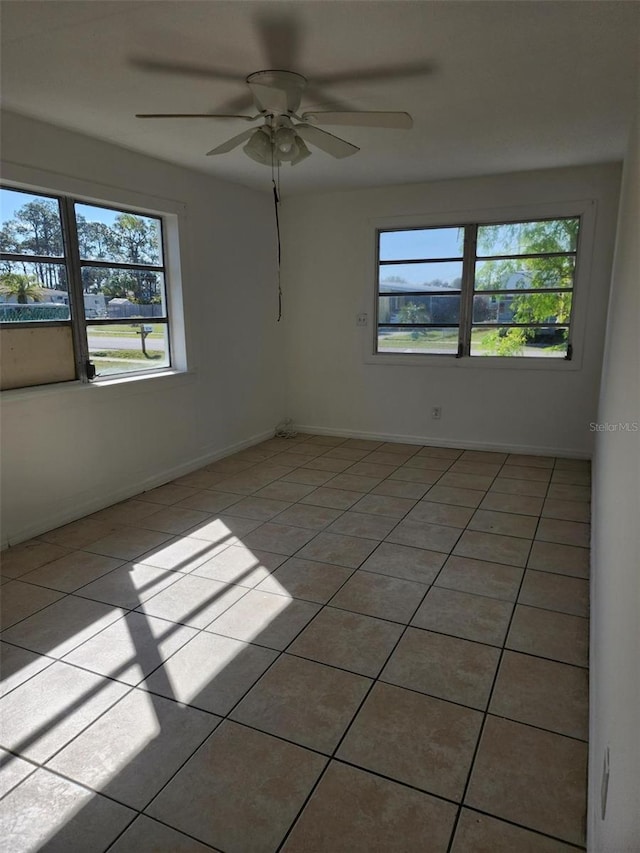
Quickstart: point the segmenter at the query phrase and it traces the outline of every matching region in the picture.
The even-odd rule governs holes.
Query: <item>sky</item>
[[[6,188],[1,188],[0,196],[1,225],[14,217],[17,210],[30,201],[52,199],[48,196],[22,192]],[[77,214],[84,216],[87,220],[112,225],[121,211],[86,204],[76,203]]]
[[[462,258],[463,251],[464,229],[459,227],[419,229],[380,232],[380,260],[392,260],[403,261],[415,259]]]

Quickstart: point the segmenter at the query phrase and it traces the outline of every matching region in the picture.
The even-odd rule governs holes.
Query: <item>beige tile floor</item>
[[[564,853],[584,847],[587,748],[589,473],[588,462],[313,436],[271,440],[3,553],[0,834],[9,851],[148,853],[276,853],[385,851],[434,853]]]

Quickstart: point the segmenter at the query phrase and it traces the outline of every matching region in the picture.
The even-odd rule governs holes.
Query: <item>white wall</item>
[[[640,432],[606,431],[597,433],[594,461],[592,540],[591,691],[589,850],[593,853],[638,853],[640,845]],[[614,265],[598,420],[602,424],[640,424],[640,184],[640,143],[637,124],[624,169],[618,233]],[[601,819],[601,781],[605,749],[610,749],[610,780],[605,820]]]
[[[593,440],[588,426],[595,418],[618,197],[619,165],[607,165],[386,188],[299,196],[283,200],[283,262],[286,308],[288,384],[288,414],[305,429],[459,445],[519,449],[523,451],[590,456]],[[397,227],[406,227],[405,217],[426,218],[458,212],[493,209],[502,211],[534,205],[557,205],[581,199],[596,199],[595,237],[591,259],[588,307],[581,293],[586,346],[580,369],[528,369],[511,369],[451,359],[446,367],[430,364],[392,366],[365,362],[365,352],[373,330],[356,327],[356,314],[367,311],[372,322],[371,296],[374,285],[374,221],[383,219],[390,224],[399,216]],[[442,421],[433,421],[429,415],[433,406],[442,406]]]
[[[191,375],[102,388],[63,385],[2,394],[3,473],[2,541],[15,542],[134,493],[156,481],[161,471],[178,472],[244,441],[251,441],[273,429],[284,412],[284,390],[278,378],[282,365],[283,333],[277,322],[273,212],[270,196],[143,156],[118,147],[15,115],[3,116],[3,161],[125,191],[170,199],[186,205],[183,268],[183,294]]]

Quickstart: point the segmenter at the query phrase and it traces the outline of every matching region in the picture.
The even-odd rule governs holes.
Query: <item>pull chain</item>
[[[280,234],[279,211],[280,198],[279,195],[280,173],[280,164],[277,160],[277,169],[274,164],[273,148],[272,150],[272,179],[277,241],[277,271],[278,311],[278,316],[277,321],[280,322],[282,315],[282,299],[281,276],[281,239]]]

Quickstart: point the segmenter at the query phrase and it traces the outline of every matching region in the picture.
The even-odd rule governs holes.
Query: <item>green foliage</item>
[[[579,218],[546,220],[479,226],[478,231],[478,256],[526,254],[562,253],[576,251]]]
[[[23,205],[16,214],[16,218],[5,223],[0,232],[0,250],[9,253],[20,253],[53,257],[62,257],[64,253],[58,206],[54,200],[36,200]],[[60,280],[65,274],[64,269],[57,265],[39,263],[29,264],[43,287],[66,289],[66,281]],[[16,269],[16,263],[4,261],[3,272],[10,273]],[[27,274],[27,265],[23,264],[23,273]]]
[[[409,302],[401,307],[398,313],[398,318],[401,323],[426,323],[430,322],[428,313],[425,307],[415,303]],[[416,329],[411,331],[411,339],[416,340],[423,334],[425,330],[421,329]]]
[[[489,354],[500,356],[515,356],[523,354],[523,349],[527,341],[527,330],[516,328],[508,328],[506,329],[493,329],[486,332],[481,342],[481,348]]]
[[[14,238],[18,243],[20,252],[43,256],[62,257],[64,253],[63,242],[58,206],[54,200],[35,200],[27,203],[20,208],[13,232]]]
[[[484,226],[478,228],[477,255],[488,257],[503,255],[538,255],[540,257],[489,259],[477,263],[475,291],[523,290],[523,292],[504,297],[504,304],[500,314],[500,321],[524,324],[542,324],[557,325],[568,324],[570,318],[575,257],[571,254],[553,256],[553,253],[572,253],[576,250],[579,218],[563,219]],[[520,355],[526,344],[536,337],[535,329],[504,328],[487,332],[481,343],[482,349],[496,355]],[[550,293],[549,289],[566,289],[566,292]]]
[[[159,236],[156,223],[131,213],[122,212],[118,215],[112,225],[100,222],[87,221],[81,214],[77,218],[78,242],[82,259],[138,264],[161,265]],[[0,250],[7,253],[63,258],[64,250],[58,203],[52,199],[39,199],[27,203],[16,211],[13,219],[6,222],[0,230]],[[161,299],[161,281],[156,273],[143,270],[124,270],[82,266],[83,290],[88,293],[103,293],[107,299],[118,297],[128,298],[133,302],[143,304],[159,303]],[[67,290],[64,265],[29,263],[25,261],[22,265],[25,276],[28,268],[34,269],[41,286],[45,288]],[[18,262],[3,262],[2,271],[7,275],[13,274]]]
[[[0,275],[0,295],[11,297],[16,297],[17,303],[26,305],[30,302],[41,302],[46,300],[46,291],[42,286],[40,281],[33,275],[29,275],[11,272]]]
[[[141,349],[132,350],[118,349],[116,350],[107,350],[93,351],[91,354],[92,358],[107,358],[114,361],[121,359],[141,361]],[[162,360],[165,356],[164,351],[152,351],[145,354],[146,359],[151,360]]]
[[[514,322],[521,323],[542,323],[548,320],[559,324],[568,323],[571,310],[571,293],[535,293],[537,294],[516,295],[512,303]]]

